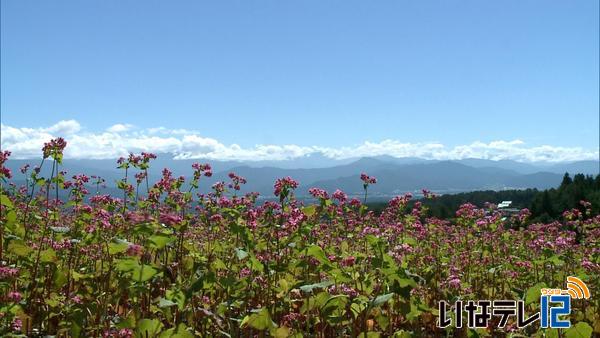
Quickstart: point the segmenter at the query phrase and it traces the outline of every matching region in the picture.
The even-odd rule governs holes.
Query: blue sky
[[[258,144],[332,147],[337,148],[387,140],[410,144],[439,143],[449,148],[479,142],[520,140],[529,147],[549,146],[598,150],[599,80],[599,9],[597,0],[569,1],[255,1],[33,1],[2,0],[1,103],[3,132],[9,135],[8,128],[39,128],[47,131],[59,121],[77,121],[77,134],[98,134],[116,124],[132,125],[127,130],[147,133],[148,128],[184,129],[226,145],[236,144],[248,148]],[[16,144],[7,137],[3,137],[3,146]]]

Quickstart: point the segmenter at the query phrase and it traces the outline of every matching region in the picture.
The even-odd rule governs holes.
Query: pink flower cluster
[[[246,179],[240,176],[239,176],[232,172],[231,172],[228,174],[229,178],[233,181],[227,186],[231,189],[238,191],[241,189],[241,185],[247,183]]]
[[[364,185],[375,184],[377,183],[377,179],[368,175],[365,173],[361,173],[360,178],[363,181]]]
[[[277,196],[281,198],[286,198],[290,190],[295,189],[298,187],[299,183],[290,177],[289,176],[283,178],[277,179],[274,185],[274,192],[275,196]]]
[[[311,188],[310,187],[309,192],[313,197],[320,199],[327,199],[329,198],[328,194],[325,190],[318,188]]]
[[[0,151],[0,178],[4,177],[8,179],[12,178],[12,174],[10,169],[4,166],[4,163],[9,159],[7,158],[11,155],[11,151]]]
[[[53,157],[53,158],[58,160],[59,156],[62,156],[63,152],[67,145],[67,143],[63,138],[59,137],[60,138],[52,139],[51,141],[44,143],[43,150],[42,148],[44,158]]]

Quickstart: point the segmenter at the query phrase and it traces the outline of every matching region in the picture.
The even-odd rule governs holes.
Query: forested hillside
[[[591,203],[592,214],[600,213],[600,175],[594,176],[579,174],[572,176],[566,172],[559,187],[541,191],[535,189],[495,191],[491,190],[470,192],[437,196],[436,198],[423,200],[422,203],[429,208],[429,215],[441,218],[453,217],[459,206],[465,203],[471,203],[483,208],[487,202],[497,204],[503,201],[512,201],[511,207],[520,208],[528,208],[532,214],[530,219],[533,223],[537,221],[546,222],[560,218],[565,210],[576,208],[583,212],[586,208],[581,202]],[[386,203],[374,203],[370,205],[372,210],[379,211],[385,207]]]

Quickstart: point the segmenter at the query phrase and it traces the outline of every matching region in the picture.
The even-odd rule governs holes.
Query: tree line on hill
[[[503,201],[512,201],[511,207],[522,209],[527,207],[531,213],[530,221],[535,222],[547,222],[561,218],[563,211],[575,208],[584,211],[584,206],[579,202],[583,201],[590,202],[593,216],[600,214],[600,175],[595,176],[577,174],[572,177],[566,172],[559,187],[544,190],[532,189],[495,191],[491,190],[460,193],[437,196],[433,199],[424,199],[420,201],[429,208],[429,216],[447,219],[455,216],[455,212],[463,203],[471,203],[479,207],[484,207],[486,202],[497,204]],[[386,203],[373,203],[368,206],[377,213],[385,208]]]

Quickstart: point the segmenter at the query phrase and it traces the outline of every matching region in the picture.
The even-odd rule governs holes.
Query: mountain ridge
[[[597,174],[592,169],[598,166],[596,161],[583,161],[554,164],[533,164],[508,160],[497,161],[481,159],[443,160],[431,160],[416,158],[397,158],[389,156],[362,157],[350,162],[341,162],[336,166],[312,168],[301,165],[297,168],[275,165],[274,161],[209,161],[185,159],[175,160],[162,154],[151,164],[149,175],[150,182],[157,180],[163,168],[169,167],[174,176],[189,177],[192,173],[191,164],[197,162],[209,162],[213,168],[213,177],[202,179],[200,191],[207,192],[211,185],[218,181],[229,181],[228,172],[233,172],[247,179],[248,183],[244,186],[242,192],[256,191],[265,196],[272,196],[273,184],[278,177],[290,176],[299,181],[298,195],[308,195],[308,188],[318,187],[330,190],[340,189],[349,194],[357,195],[362,193],[362,183],[359,179],[360,173],[365,172],[377,178],[378,183],[369,188],[369,195],[390,196],[406,192],[417,192],[424,188],[440,193],[448,193],[490,189],[495,190],[536,188],[543,189],[557,186],[565,172],[591,174]],[[116,160],[73,160],[65,159],[63,168],[71,175],[81,173],[92,175],[99,175],[106,179],[108,186],[114,186],[116,181],[123,177],[123,172],[117,169]],[[13,172],[17,180],[25,178],[18,171],[20,166],[26,163],[39,164],[37,160],[8,160],[6,164]]]

